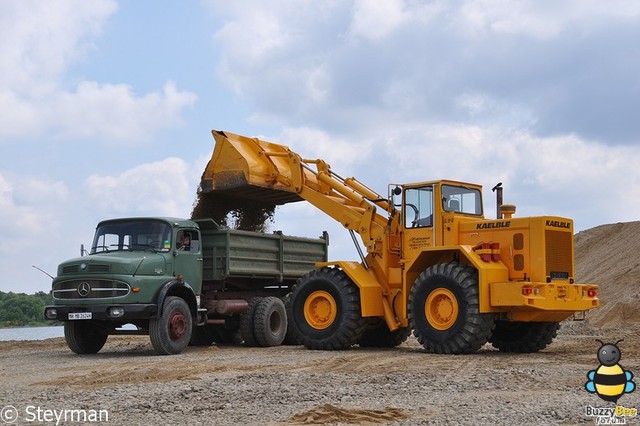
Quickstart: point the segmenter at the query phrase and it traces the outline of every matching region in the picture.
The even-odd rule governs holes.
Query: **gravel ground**
[[[586,416],[586,407],[615,407],[583,389],[587,372],[598,367],[596,338],[614,342],[623,338],[621,366],[640,375],[640,339],[635,326],[625,329],[596,329],[582,322],[567,324],[553,344],[537,354],[502,354],[488,345],[473,355],[436,355],[425,353],[413,337],[396,349],[353,348],[344,352],[309,351],[298,345],[269,348],[234,346],[189,347],[184,354],[173,356],[156,356],[146,336],[112,336],[98,355],[79,356],[69,352],[63,339],[23,342],[0,342],[0,407],[11,406],[2,413],[6,416],[19,415],[14,424],[77,424],[78,414],[107,416],[110,424],[176,425],[181,424],[199,425],[374,424],[410,425],[417,424],[560,424],[564,425],[594,423],[595,418]],[[640,409],[640,391],[622,396],[617,404]],[[640,424],[640,417],[625,417],[626,424]]]

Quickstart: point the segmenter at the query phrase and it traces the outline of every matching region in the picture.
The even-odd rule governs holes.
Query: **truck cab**
[[[57,275],[53,280],[51,293],[54,299],[54,305],[45,307],[45,319],[65,321],[65,336],[71,349],[79,353],[92,353],[100,350],[109,334],[145,334],[149,332],[150,323],[159,318],[164,304],[169,298],[178,298],[180,307],[173,315],[173,325],[170,333],[180,345],[189,341],[192,323],[197,319],[198,299],[202,284],[202,255],[199,247],[200,233],[198,224],[189,220],[173,218],[124,218],[103,221],[98,224],[88,255],[68,260],[59,265]],[[121,330],[124,324],[133,324],[137,330]],[[182,244],[188,234],[191,240],[190,247]]]

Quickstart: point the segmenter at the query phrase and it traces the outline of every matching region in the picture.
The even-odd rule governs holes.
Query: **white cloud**
[[[115,176],[103,176],[93,175],[87,178],[84,185],[85,190],[95,211],[101,213],[105,217],[135,214],[140,215],[188,217],[191,212],[197,186],[196,175],[199,179],[202,170],[195,170],[184,160],[177,158],[168,158],[161,161],[141,165],[125,171]]]
[[[74,93],[60,93],[54,110],[49,111],[51,127],[58,129],[63,138],[98,138],[106,140],[135,141],[146,140],[153,131],[180,123],[180,114],[183,109],[195,103],[196,95],[178,91],[172,82],[166,83],[161,93],[156,92],[137,97],[128,85],[99,84],[94,82],[82,82]]]
[[[640,13],[640,5],[635,1],[622,0],[607,2],[596,1],[573,0],[568,2],[540,1],[529,0],[514,2],[507,0],[479,0],[462,2],[459,15],[456,19],[461,28],[466,28],[469,33],[475,36],[490,33],[513,35],[521,35],[538,39],[550,39],[560,36],[562,32],[572,27],[580,28],[583,33],[605,24],[611,19],[636,19]]]
[[[256,108],[252,113],[253,123],[338,128],[360,127],[396,116],[388,124],[466,120],[481,126],[497,121],[504,126],[524,126],[541,136],[574,133],[585,139],[608,138],[613,143],[632,143],[637,140],[640,123],[629,113],[640,108],[638,92],[640,77],[632,72],[640,63],[639,45],[633,42],[639,35],[640,2],[618,0],[610,3],[577,0],[568,2],[534,1],[513,2],[488,0],[453,2],[443,0],[427,3],[411,1],[389,0],[385,1],[305,2],[303,7],[293,7],[285,2],[268,1],[225,7],[226,24],[213,36],[221,58],[217,70],[221,79]]]
[[[341,174],[340,170],[344,170],[355,164],[362,164],[362,160],[367,158],[373,148],[363,141],[342,138],[321,130],[312,128],[285,128],[277,139],[272,141],[278,143],[289,146],[294,151],[306,159],[321,159],[327,162],[337,174]]]
[[[0,25],[3,29],[3,36],[0,40],[0,49],[3,53],[0,57],[0,88],[13,90],[18,95],[30,95],[45,94],[51,91],[69,65],[83,56],[91,49],[90,38],[99,34],[107,18],[117,11],[117,4],[112,0],[99,0],[88,2],[81,0],[60,0],[53,2],[43,2],[36,0],[4,1],[0,3]]]
[[[366,0],[355,0],[352,12],[352,20],[349,32],[350,36],[356,38],[362,38],[366,40],[377,41],[387,36],[409,19],[410,15],[405,9],[405,4],[404,0],[383,0],[374,2]]]
[[[66,73],[70,66],[79,61],[93,50],[92,40],[100,34],[105,23],[116,11],[118,5],[112,0],[83,1],[79,0],[65,0],[50,2],[25,0],[18,2],[0,2],[0,25],[3,29],[3,36],[0,41],[0,108],[4,112],[0,117],[0,138],[36,137],[46,133],[62,138],[98,138],[124,140],[131,142],[145,140],[158,129],[179,124],[182,111],[196,102],[196,95],[178,90],[173,82],[167,82],[161,92],[153,92],[138,96],[129,85],[122,84],[100,83],[93,81],[68,82]]]
[[[22,253],[36,241],[48,241],[48,235],[60,226],[60,213],[68,199],[68,190],[65,184],[59,181],[48,181],[30,176],[18,175],[6,175],[0,174],[0,233],[3,237],[0,243],[0,254],[7,255]]]

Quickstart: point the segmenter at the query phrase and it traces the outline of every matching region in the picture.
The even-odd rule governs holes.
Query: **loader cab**
[[[483,211],[481,187],[477,185],[453,181],[436,181],[404,185],[402,192],[402,210],[403,232],[405,236],[403,240],[403,254],[407,257],[412,257],[412,252],[416,254],[429,247],[457,244],[457,238],[458,222],[478,220],[483,219]]]

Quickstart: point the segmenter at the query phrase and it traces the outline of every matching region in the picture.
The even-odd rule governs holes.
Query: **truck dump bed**
[[[281,233],[265,234],[231,229],[221,228],[212,220],[196,220],[201,227],[203,258],[203,281],[217,281],[236,280],[246,278],[270,280],[275,282],[294,281],[315,267],[316,262],[327,262],[328,244],[328,238],[325,233],[320,239],[286,236]]]

